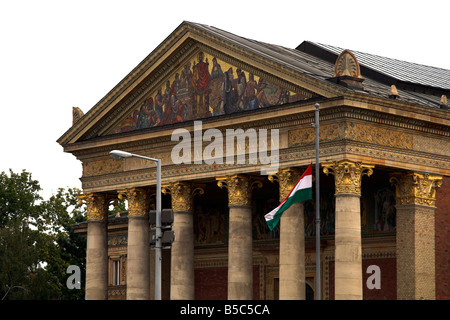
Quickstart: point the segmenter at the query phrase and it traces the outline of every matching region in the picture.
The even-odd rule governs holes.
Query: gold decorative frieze
[[[280,169],[276,175],[272,175],[268,176],[269,181],[273,182],[278,180],[279,186],[280,200],[284,200],[295,185],[298,180],[300,176],[300,170],[296,168],[287,168],[283,169]]]
[[[149,209],[149,198],[148,193],[145,189],[139,188],[131,188],[124,190],[119,190],[118,194],[119,199],[127,198],[128,204],[128,216],[147,216]]]
[[[87,194],[83,194],[78,196],[78,201],[80,204],[84,201],[87,207],[87,221],[107,221],[109,202],[111,198],[108,195],[100,193],[89,193]]]
[[[123,161],[118,161],[111,159],[107,159],[103,160],[100,160],[85,162],[82,163],[83,175],[85,177],[92,176],[96,176],[106,174],[114,173],[123,171]]]
[[[334,175],[335,180],[335,184],[336,194],[343,193],[350,193],[360,195],[361,193],[361,180],[363,175],[371,176],[373,172],[374,165],[363,164],[360,162],[356,162],[345,160],[337,161],[322,163],[323,171],[326,175],[330,174]]]
[[[413,148],[413,139],[412,135],[401,131],[396,131],[378,126],[373,126],[345,121],[345,122],[321,125],[320,130],[320,142],[325,142],[339,140],[350,140],[397,148],[412,150]],[[290,130],[288,136],[288,142],[290,147],[314,144],[315,134],[313,129],[309,128],[302,128],[304,129]]]
[[[185,182],[181,182],[177,182],[171,183],[162,187],[162,193],[167,194],[171,194],[172,204],[172,211],[192,211],[193,205],[193,197],[196,193],[199,194],[203,194],[204,192],[203,188],[197,185],[191,183]]]
[[[430,206],[435,206],[436,194],[436,189],[442,185],[442,176],[413,172],[405,174],[398,174],[394,175],[390,178],[390,182],[396,187],[396,200],[397,204],[414,204]]]
[[[431,174],[450,175],[450,164],[448,155],[441,155],[426,149],[420,150],[428,153],[411,150],[406,151],[402,149],[397,150],[393,148],[386,149],[376,145],[369,145],[355,142],[349,143],[345,141],[335,141],[334,143],[320,145],[320,158],[336,158],[346,154],[356,155],[367,159],[372,158],[371,163],[383,165],[388,162],[396,166],[401,166],[412,171],[418,171],[425,167]],[[156,183],[156,170],[132,170],[121,173],[81,178],[82,188],[87,192],[102,192],[114,189],[121,185],[143,186]],[[224,163],[216,165],[213,171],[210,164],[196,164],[162,165],[162,175],[166,181],[172,181],[189,180],[221,177],[229,174],[234,165]],[[280,167],[298,166],[300,159],[304,159],[302,165],[307,165],[307,159],[313,159],[315,155],[314,148],[314,141],[309,147],[291,147],[279,150],[279,161]],[[248,169],[248,172],[259,170],[262,166],[247,163],[240,165],[241,169]],[[438,142],[443,146],[439,152],[443,153],[447,145],[443,139]],[[420,143],[424,145],[432,142],[431,138]],[[415,136],[414,143],[416,149],[418,140]]]

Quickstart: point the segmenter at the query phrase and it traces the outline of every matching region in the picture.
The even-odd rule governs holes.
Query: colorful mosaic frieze
[[[131,113],[122,122],[113,132],[118,133],[140,129],[161,126],[185,121],[201,119],[248,110],[254,110],[270,106],[284,104],[306,99],[307,97],[273,84],[260,77],[224,62],[209,54],[200,52],[167,79],[164,86],[158,88],[151,94]]]

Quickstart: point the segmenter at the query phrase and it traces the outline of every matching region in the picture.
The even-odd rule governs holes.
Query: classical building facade
[[[77,231],[87,236],[86,299],[154,299],[154,253],[150,244],[153,231],[148,211],[155,208],[156,170],[153,162],[133,157],[117,161],[108,156],[110,151],[116,149],[162,160],[162,207],[174,210],[175,242],[162,253],[162,299],[316,299],[315,199],[293,206],[285,212],[278,227],[270,231],[263,219],[287,194],[308,165],[315,162],[314,110],[317,103],[320,107],[320,231],[321,299],[450,299],[449,249],[450,229],[450,116],[447,99],[450,93],[450,71],[371,55],[305,41],[296,50],[247,39],[206,25],[184,22],[86,114],[74,107],[74,125],[57,140],[65,151],[73,154],[82,164],[82,194],[79,199],[87,205],[87,222],[76,226]],[[108,207],[118,198],[127,200],[128,211],[108,216]]]

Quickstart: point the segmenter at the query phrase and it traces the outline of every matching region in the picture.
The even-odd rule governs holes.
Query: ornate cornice
[[[410,172],[405,174],[396,174],[391,177],[390,181],[396,188],[396,201],[398,205],[411,204],[415,204],[435,207],[436,193],[436,189],[442,186],[442,176],[426,174],[427,173]]]
[[[373,172],[374,165],[363,164],[360,162],[356,162],[345,160],[340,161],[328,162],[322,163],[323,171],[326,175],[330,174],[334,175],[335,181],[336,194],[347,193],[361,195],[361,180],[364,175],[370,176]]]
[[[437,174],[450,175],[450,164],[449,157],[429,153],[417,152],[410,150],[400,150],[390,147],[371,145],[355,142],[336,141],[328,143],[323,143],[320,147],[320,159],[341,160],[343,156],[354,161],[361,158],[370,159],[372,164],[384,166],[388,162],[394,167],[409,170],[419,170],[423,167],[427,167],[430,173]],[[162,174],[165,183],[173,182],[182,180],[191,181],[199,178],[203,179],[207,178],[212,179],[237,173],[258,172],[264,165],[249,164],[246,158],[245,164],[237,166],[229,164],[193,164],[167,165],[163,163]],[[82,188],[87,191],[94,192],[102,192],[132,186],[140,187],[156,185],[156,170],[153,168],[141,167],[128,172],[120,172],[104,174],[81,178]],[[307,166],[315,156],[314,145],[300,147],[293,147],[286,149],[280,149],[279,158],[279,164],[281,168]]]
[[[362,134],[364,128],[374,129],[382,135],[391,131],[391,135],[395,132],[401,135],[423,134],[446,138],[450,137],[449,125],[428,122],[418,119],[377,111],[375,105],[370,109],[341,105],[345,103],[346,99],[337,98],[327,100],[322,103],[320,115],[321,127],[330,129],[334,123],[346,123],[348,130],[355,130],[359,127]],[[305,145],[297,136],[308,136],[307,141],[311,141],[314,130],[309,125],[314,119],[314,105],[310,102],[300,102],[293,104],[264,108],[251,113],[234,114],[229,116],[205,119],[203,122],[204,126],[208,125],[219,129],[225,127],[229,129],[237,127],[244,129],[249,128],[282,129],[290,129],[290,146]],[[64,148],[66,152],[71,152],[81,160],[87,157],[96,157],[103,156],[113,148],[119,148],[122,144],[126,144],[127,148],[146,148],[150,145],[157,149],[161,147],[172,145],[171,136],[172,131],[177,128],[192,128],[193,122],[179,124],[169,127],[154,128],[146,130],[96,138],[96,141],[84,141]],[[368,133],[368,137],[358,136],[362,139],[373,139],[373,133]],[[395,138],[392,143],[398,143],[399,138]],[[276,119],[272,116],[276,110]],[[229,118],[234,118],[232,125]],[[327,138],[322,134],[320,139]],[[351,123],[355,128],[349,128]],[[410,141],[405,144],[410,147]]]

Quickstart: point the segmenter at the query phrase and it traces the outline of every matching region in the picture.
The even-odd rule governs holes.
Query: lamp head
[[[111,157],[115,160],[122,160],[120,159],[131,157],[132,155],[131,153],[119,150],[114,150],[109,153]]]

